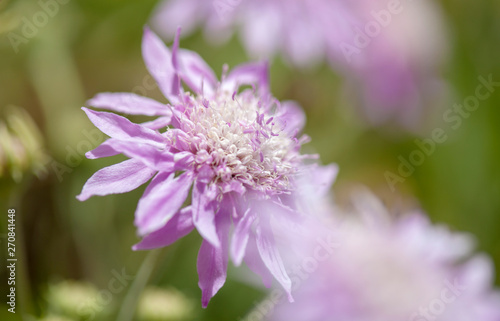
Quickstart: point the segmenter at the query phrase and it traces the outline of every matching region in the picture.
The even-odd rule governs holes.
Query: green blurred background
[[[7,290],[5,265],[7,208],[17,209],[18,304],[16,316],[9,314],[3,298],[0,302],[0,320],[21,320],[21,311],[27,320],[57,315],[73,320],[88,319],[81,304],[101,292],[103,301],[88,309],[96,313],[95,320],[114,320],[120,312],[119,320],[163,320],[162,311],[155,311],[143,302],[170,302],[181,310],[170,320],[235,320],[244,316],[265,293],[242,279],[239,272],[231,267],[228,281],[206,310],[201,309],[195,261],[201,238],[193,233],[171,247],[151,252],[134,252],[129,248],[138,241],[133,224],[133,214],[144,187],[128,194],[93,198],[82,204],[75,199],[85,181],[98,169],[117,162],[117,158],[87,161],[81,152],[97,146],[86,135],[94,128],[79,108],[96,93],[106,91],[130,91],[164,100],[146,71],[140,52],[142,29],[157,1],[107,0],[70,0],[26,43],[19,44],[17,54],[8,37],[9,32],[20,33],[23,17],[32,17],[40,8],[36,1],[1,1],[0,9],[0,119],[27,120],[27,116],[13,106],[25,109],[40,130],[19,130],[32,149],[2,165],[0,183],[2,243],[0,268],[2,299]],[[308,119],[305,131],[313,138],[306,150],[319,153],[323,163],[337,162],[342,170],[333,191],[340,203],[356,185],[367,185],[392,208],[405,208],[408,203],[421,205],[433,221],[450,225],[453,229],[473,233],[479,249],[491,255],[498,268],[500,263],[500,92],[495,92],[455,131],[442,121],[443,111],[473,94],[480,76],[491,75],[500,82],[500,1],[480,1],[448,0],[442,2],[449,27],[451,56],[442,73],[450,88],[450,98],[431,114],[431,120],[419,133],[409,133],[394,127],[372,128],[363,121],[354,105],[355,91],[346,92],[345,81],[325,65],[302,71],[295,70],[278,59],[273,60],[271,71],[273,93],[281,100],[296,99],[305,109]],[[389,188],[383,174],[387,171],[397,173],[400,155],[406,158],[416,147],[414,139],[430,137],[432,128],[442,127],[450,137],[403,183],[397,184],[394,193]],[[182,40],[181,46],[199,52],[219,75],[224,63],[234,66],[248,60],[236,37],[223,46],[211,47],[199,32]],[[111,280],[124,271],[134,277],[108,299],[103,293]],[[138,297],[143,292],[147,300]]]

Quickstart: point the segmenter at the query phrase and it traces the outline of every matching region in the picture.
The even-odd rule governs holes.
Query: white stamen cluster
[[[290,174],[294,172],[298,154],[298,141],[283,132],[283,123],[276,119],[276,104],[259,100],[250,89],[237,95],[226,92],[218,92],[213,99],[207,100],[201,96],[194,98],[189,96],[191,105],[185,110],[185,115],[189,121],[180,121],[183,131],[187,133],[190,147],[195,154],[195,161],[200,167],[207,164],[215,171],[215,181],[226,182],[235,179],[262,191],[287,191]]]

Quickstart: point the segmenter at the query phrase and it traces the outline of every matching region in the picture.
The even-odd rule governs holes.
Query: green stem
[[[116,321],[129,321],[133,320],[134,315],[138,300],[140,295],[147,284],[150,277],[153,271],[161,250],[154,250],[149,252],[141,265],[131,286],[124,299]]]

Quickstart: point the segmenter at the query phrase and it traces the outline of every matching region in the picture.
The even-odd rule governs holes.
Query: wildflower
[[[199,25],[203,25],[203,29],[208,38],[214,42],[220,42],[228,39],[234,30],[239,27],[242,41],[248,53],[253,57],[270,57],[279,53],[294,65],[307,66],[314,64],[325,58],[330,35],[337,31],[325,29],[332,23],[326,22],[341,18],[344,11],[344,6],[340,1],[318,0],[297,0],[285,1],[281,0],[227,1],[181,0],[168,0],[160,3],[152,18],[152,23],[157,31],[167,38],[173,38],[178,24],[186,28],[188,33],[192,31]]]
[[[446,87],[438,72],[447,56],[447,44],[445,28],[439,6],[431,1],[408,1],[396,2],[380,0],[260,0],[244,1],[166,0],[160,3],[151,20],[155,28],[167,38],[172,38],[178,25],[184,26],[191,31],[201,24],[205,34],[214,44],[226,41],[233,32],[237,31],[247,52],[251,57],[268,58],[279,55],[294,66],[307,67],[326,60],[334,70],[349,80],[356,99],[354,103],[360,107],[369,122],[376,125],[392,122],[411,130],[417,129],[431,103],[446,97]]]
[[[340,31],[338,37],[331,44],[328,56],[332,66],[340,66],[339,71],[352,80],[353,85],[352,90],[357,92],[361,89],[361,95],[357,103],[366,119],[374,125],[394,123],[409,130],[418,130],[429,111],[441,104],[447,93],[446,85],[440,74],[448,55],[449,42],[447,38],[446,29],[440,6],[433,1],[407,1],[395,2],[380,0],[356,0],[348,9],[348,28],[343,30],[331,26]]]
[[[298,263],[299,274],[290,277],[301,282],[294,283],[294,304],[281,303],[275,309],[270,320],[353,320],[366,321],[469,320],[492,321],[500,319],[500,293],[491,289],[493,274],[491,261],[483,254],[472,255],[472,239],[466,234],[450,232],[445,226],[433,226],[422,213],[410,213],[399,218],[391,218],[380,202],[372,196],[361,194],[354,200],[355,212],[341,219],[338,212],[332,214],[337,225],[330,232],[339,243],[333,251],[329,252],[318,243],[317,233],[301,240],[308,245],[304,260]]]
[[[178,48],[180,30],[171,51],[147,28],[143,40],[143,56],[147,67],[170,104],[164,104],[128,93],[100,93],[88,103],[93,106],[131,114],[158,116],[155,120],[144,124],[135,124],[117,114],[83,109],[94,124],[111,138],[87,154],[88,158],[106,157],[122,153],[131,159],[100,170],[88,180],[78,198],[81,202],[92,196],[128,192],[152,179],[138,203],[135,215],[135,223],[143,240],[132,248],[136,250],[146,250],[169,245],[196,229],[203,238],[198,257],[199,285],[202,291],[202,306],[206,307],[210,299],[224,285],[229,254],[234,264],[238,266],[244,261],[269,287],[273,276],[290,295],[291,283],[275,245],[271,221],[277,217],[289,220],[299,216],[295,204],[297,198],[295,177],[304,170],[324,169],[304,164],[304,160],[313,156],[299,154],[299,148],[308,140],[307,136],[296,137],[305,122],[304,114],[295,103],[278,101],[270,95],[267,63],[255,63],[238,66],[229,73],[226,67],[221,82],[198,54]],[[191,192],[191,205],[183,206]],[[180,82],[191,88],[192,92],[186,92]],[[234,228],[231,239],[229,233],[232,224]]]

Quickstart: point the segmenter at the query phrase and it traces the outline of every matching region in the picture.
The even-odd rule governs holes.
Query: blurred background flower
[[[77,320],[90,318],[95,316],[95,313],[100,312],[97,308],[93,311],[86,311],[84,308],[87,302],[95,301],[99,294],[99,291],[95,285],[88,283],[71,280],[65,280],[55,283],[49,284],[47,291],[45,295],[45,299],[48,304],[47,310],[53,315],[63,316]]]
[[[48,157],[45,153],[43,148],[43,136],[35,123],[28,113],[24,109],[14,106],[8,106],[2,110],[2,115],[4,119],[0,119],[0,179],[5,180],[11,179],[16,183],[20,183],[26,171],[40,178],[46,176],[48,171],[45,165],[48,161]]]
[[[177,290],[172,288],[166,289],[155,287],[148,287],[142,293],[138,303],[137,312],[137,316],[138,320],[149,321],[182,321],[193,320],[196,314],[195,312],[198,305],[193,301],[185,297],[182,293]]]
[[[332,68],[345,78],[349,91],[353,97],[359,96],[356,104],[370,123],[376,125],[397,124],[411,131],[417,131],[428,122],[429,112],[433,111],[446,101],[448,88],[441,78],[451,42],[440,5],[433,1],[367,0],[346,1],[338,0],[270,0],[240,1],[166,0],[161,2],[151,20],[154,27],[168,39],[173,39],[177,26],[186,26],[185,33],[192,33],[200,24],[208,40],[216,44],[229,39],[233,32],[237,31],[249,57],[255,59],[270,59],[278,54],[291,64],[300,67],[316,65],[322,61],[328,60]]]
[[[328,217],[330,232],[339,244],[333,252],[321,247],[318,237],[325,224],[309,229],[301,240],[303,248],[302,258],[295,262],[294,305],[283,301],[277,303],[264,319],[277,320],[330,320],[333,315],[335,320],[381,321],[386,320],[477,320],[492,321],[500,319],[500,291],[492,288],[493,278],[493,268],[490,259],[482,254],[473,254],[473,241],[470,235],[450,232],[445,226],[431,224],[422,212],[389,212],[379,200],[367,191],[359,190],[352,195],[351,209],[347,211],[332,210]],[[292,235],[290,243],[295,242]]]
[[[132,223],[135,206],[144,189],[104,198],[94,198],[82,204],[75,199],[86,179],[99,169],[115,163],[117,159],[85,160],[84,153],[100,144],[104,137],[97,134],[80,109],[87,99],[102,91],[133,92],[165,102],[142,62],[140,49],[143,27],[157,11],[161,1],[57,0],[51,1],[5,0],[0,3],[0,116],[8,129],[10,141],[16,135],[8,125],[7,105],[22,106],[39,129],[38,138],[50,158],[47,177],[35,178],[29,166],[22,170],[23,176],[30,179],[14,185],[10,170],[5,170],[0,183],[1,213],[14,206],[17,210],[18,251],[25,253],[18,262],[19,280],[19,313],[10,315],[4,302],[0,302],[0,320],[20,320],[23,313],[41,318],[49,315],[49,304],[45,298],[45,290],[52,280],[76,280],[93,284],[99,291],[106,290],[115,270],[144,277],[128,281],[122,291],[113,296],[108,319],[114,320],[123,308],[129,319],[133,319],[142,289],[149,284],[165,289],[173,287],[189,298],[199,298],[195,264],[200,238],[194,234],[159,252],[155,263],[147,259],[148,253],[131,251],[131,246],[139,241]],[[280,100],[294,100],[305,109],[307,120],[305,131],[313,138],[304,152],[320,154],[324,163],[338,162],[340,170],[334,190],[337,203],[346,202],[354,185],[361,183],[368,186],[390,207],[405,208],[416,200],[433,222],[449,225],[450,229],[471,233],[477,241],[478,250],[491,256],[496,266],[500,266],[500,171],[497,166],[500,162],[500,94],[495,86],[489,98],[481,101],[477,110],[459,115],[453,107],[474,95],[481,76],[500,82],[499,54],[500,4],[497,0],[483,0],[473,3],[461,0],[446,0],[424,6],[425,17],[405,20],[401,25],[414,21],[421,27],[413,37],[402,37],[402,53],[414,52],[412,70],[420,97],[427,101],[423,125],[409,132],[405,123],[402,130],[395,126],[367,127],[366,115],[373,115],[361,107],[366,100],[364,81],[376,82],[378,78],[359,79],[353,67],[345,71],[338,66],[332,71],[330,57],[318,55],[317,67],[297,68],[278,53],[270,66],[272,92]],[[198,320],[232,321],[246,315],[267,294],[264,290],[245,281],[230,268],[227,275],[230,280],[211,302],[210,308],[191,318]],[[183,26],[183,47],[203,54],[208,64],[216,70],[226,62],[231,68],[248,60],[247,50],[238,36],[226,36],[226,41],[213,46],[203,34],[209,31],[194,27],[189,35],[189,23],[198,21],[194,15]],[[433,130],[440,128],[447,138],[425,154],[416,142],[432,138]],[[453,126],[444,119],[445,115],[459,116],[458,126]],[[386,172],[399,176],[393,184],[387,184]],[[0,224],[3,244],[7,221],[1,219]],[[0,267],[0,279],[7,279],[3,263]],[[413,48],[418,44],[427,40],[434,45]],[[133,122],[147,121],[142,116],[133,116]],[[391,119],[382,114],[374,114],[375,119]],[[391,105],[384,105],[393,116]],[[434,44],[443,37],[446,43]],[[7,284],[0,283],[3,294]],[[1,156],[8,154],[2,146]],[[199,7],[196,14],[206,11]],[[224,1],[232,5],[238,1]],[[205,1],[211,7],[214,1]],[[345,79],[348,71],[352,78]]]

